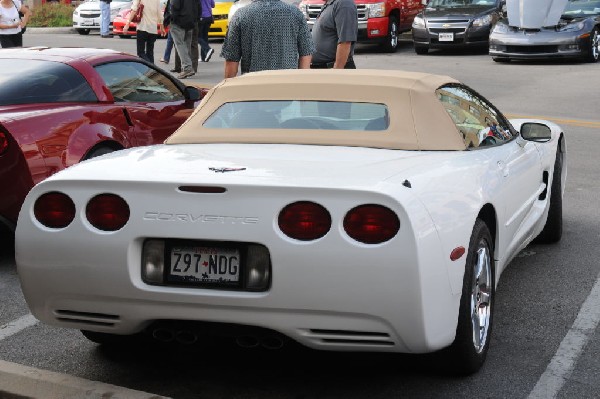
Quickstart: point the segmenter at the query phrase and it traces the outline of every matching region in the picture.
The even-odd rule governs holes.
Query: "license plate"
[[[439,33],[439,38],[438,36],[439,41],[453,41],[454,39],[454,33]]]
[[[240,282],[240,250],[237,248],[188,245],[176,245],[170,248],[170,263],[168,279],[169,282],[209,285],[218,285],[237,286]]]
[[[83,20],[81,23],[82,26],[94,26],[94,21],[92,20]]]

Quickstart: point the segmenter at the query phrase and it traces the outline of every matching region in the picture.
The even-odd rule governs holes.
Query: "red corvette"
[[[3,72],[0,82],[0,217],[0,230],[14,230],[19,210],[28,191],[37,183],[62,169],[86,159],[124,148],[161,143],[185,121],[206,92],[195,87],[185,86],[172,76],[135,56],[105,49],[31,47],[27,48],[1,49],[0,54],[0,68]]]

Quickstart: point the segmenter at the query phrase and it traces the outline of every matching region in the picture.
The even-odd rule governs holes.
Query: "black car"
[[[442,49],[464,47],[475,47],[488,48],[490,30],[494,24],[501,16],[505,0],[430,0],[424,10],[414,18],[412,29],[412,35],[415,52],[419,54],[426,54],[430,49]]]
[[[509,12],[508,18],[502,18],[495,26],[490,36],[489,52],[495,62],[509,61],[515,59],[527,60],[545,58],[575,58],[590,62],[598,62],[600,55],[600,0],[569,0],[558,21],[546,22],[544,26],[534,27],[530,26],[524,27],[518,25],[518,21],[511,21]],[[538,10],[530,10],[535,13]]]

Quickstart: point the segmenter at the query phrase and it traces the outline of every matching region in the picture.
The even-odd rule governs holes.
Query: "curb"
[[[108,398],[115,399],[169,399],[162,396],[90,380],[59,373],[38,369],[0,360],[0,399],[104,399]]]
[[[77,33],[75,29],[71,27],[33,27],[27,26],[27,31],[25,34],[26,36],[28,32],[33,33],[44,33],[63,34],[61,33],[68,34],[72,34]]]

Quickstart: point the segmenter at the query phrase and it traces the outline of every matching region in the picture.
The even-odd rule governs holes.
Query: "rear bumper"
[[[421,353],[435,351],[451,344],[455,335],[460,295],[453,293],[448,274],[447,257],[443,256],[438,234],[419,201],[408,201],[410,209],[404,209],[386,195],[356,191],[334,190],[323,195],[324,205],[336,203],[331,209],[351,209],[358,201],[364,203],[378,202],[395,210],[404,224],[397,235],[385,244],[368,245],[355,242],[344,235],[340,224],[343,214],[332,213],[335,227],[324,237],[312,242],[299,242],[288,238],[276,229],[271,209],[280,209],[299,194],[293,190],[278,190],[267,195],[264,189],[238,189],[240,197],[212,204],[203,211],[215,216],[236,209],[248,211],[248,198],[261,198],[261,206],[254,209],[256,224],[225,223],[212,217],[195,223],[183,218],[146,219],[141,211],[132,209],[131,222],[119,231],[108,234],[95,231],[81,214],[66,228],[52,231],[39,225],[32,216],[32,199],[40,192],[62,188],[42,183],[34,189],[22,209],[16,234],[16,258],[24,295],[33,314],[40,320],[57,326],[118,334],[135,334],[158,320],[200,321],[256,326],[276,331],[308,347],[331,350]],[[268,246],[271,260],[271,288],[265,292],[232,291],[198,288],[146,285],[141,277],[142,242],[149,237],[193,238],[229,241],[252,241]],[[119,190],[128,203],[154,207],[166,206],[184,213],[190,205],[184,198],[163,197],[144,190],[130,191],[113,184],[111,190]],[[89,190],[71,185],[68,190],[75,203],[85,203]],[[36,241],[36,251],[26,250]],[[148,198],[154,198],[154,205],[148,204]]]

